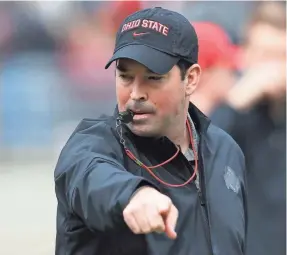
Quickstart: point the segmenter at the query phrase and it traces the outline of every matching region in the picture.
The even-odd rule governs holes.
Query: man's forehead
[[[123,59],[118,59],[116,62],[116,66],[119,70],[124,71],[130,71],[138,69],[138,70],[140,69],[147,73],[155,73],[153,72],[145,66],[138,62],[134,60],[130,59],[126,59],[122,58]]]

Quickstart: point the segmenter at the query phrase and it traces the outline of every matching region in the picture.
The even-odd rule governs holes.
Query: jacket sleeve
[[[90,126],[86,123],[82,122],[64,147],[60,155],[55,171],[55,183],[58,202],[64,205],[68,212],[76,215],[84,222],[86,226],[92,230],[106,231],[113,230],[113,231],[125,226],[122,215],[123,210],[128,203],[130,198],[136,189],[143,185],[153,185],[146,180],[127,171],[123,166],[123,153],[120,145],[115,137],[109,127],[102,123],[100,123]]]

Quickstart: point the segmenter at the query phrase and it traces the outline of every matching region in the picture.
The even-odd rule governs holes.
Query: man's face
[[[119,112],[131,109],[135,114],[133,120],[128,126],[133,133],[140,136],[163,136],[180,120],[184,112],[185,103],[187,98],[186,87],[181,79],[180,70],[176,65],[171,70],[171,71],[164,75],[160,75],[153,73],[144,66],[135,61],[127,59],[121,59],[117,62],[116,73],[116,89]]]

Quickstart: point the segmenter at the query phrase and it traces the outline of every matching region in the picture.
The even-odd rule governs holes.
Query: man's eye
[[[124,80],[132,80],[133,79],[132,76],[125,74],[121,74],[118,76]]]
[[[152,76],[148,77],[149,80],[153,80],[158,81],[162,79],[164,77],[156,76]]]

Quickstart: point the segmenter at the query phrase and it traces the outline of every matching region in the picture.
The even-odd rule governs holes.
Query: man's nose
[[[146,101],[147,99],[148,98],[146,89],[145,89],[143,84],[140,82],[136,80],[135,79],[134,85],[133,83],[132,90],[130,96],[132,100],[139,101]]]

